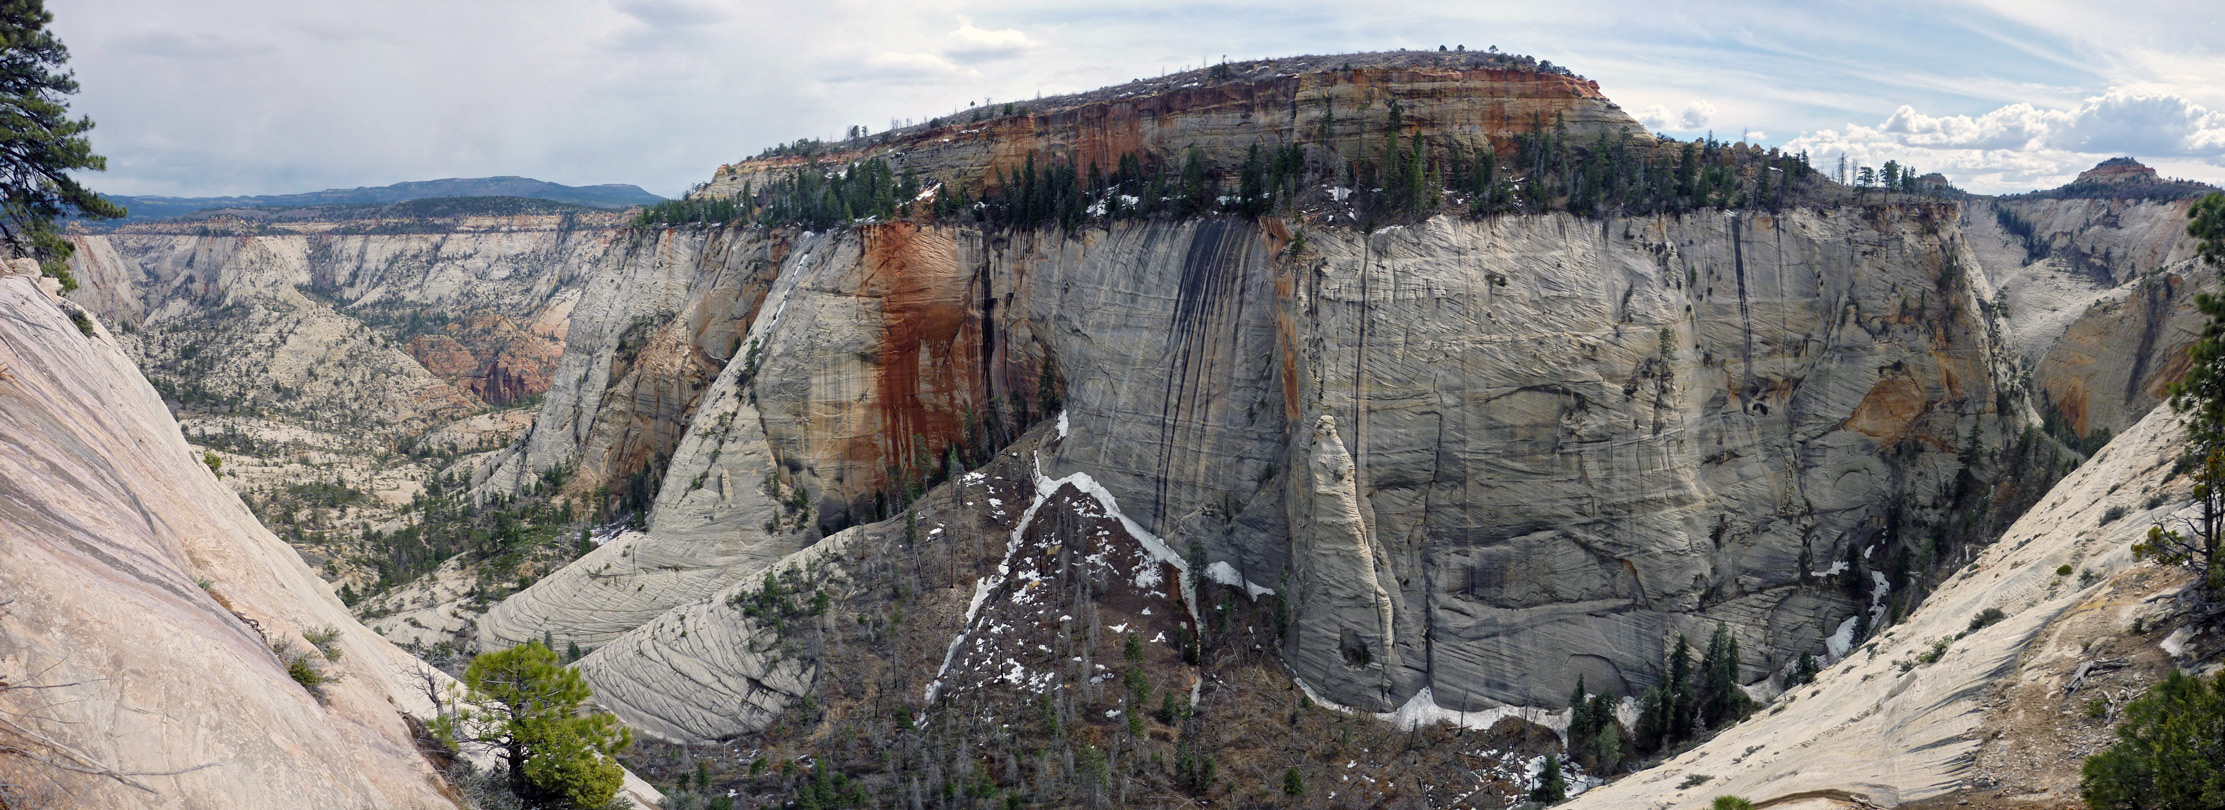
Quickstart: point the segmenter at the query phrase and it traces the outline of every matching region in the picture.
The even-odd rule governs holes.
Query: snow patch
[[[1838,626],[1833,634],[1826,639],[1827,653],[1830,660],[1836,661],[1842,658],[1851,650],[1855,628],[1858,622],[1856,617],[1849,617]]]
[[[1242,587],[1253,601],[1265,595],[1273,594],[1274,590],[1251,582],[1241,576],[1231,564],[1225,561],[1216,561],[1207,567],[1206,576],[1216,583],[1232,587]]]

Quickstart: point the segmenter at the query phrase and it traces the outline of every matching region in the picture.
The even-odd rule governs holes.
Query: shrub
[[[2189,810],[2225,806],[2225,673],[2206,686],[2199,678],[2174,670],[2147,693],[2125,705],[2117,742],[2110,748],[2087,759],[2082,768],[2081,793],[2089,807],[2134,810]]]
[[[343,658],[343,651],[336,645],[341,633],[337,627],[328,626],[319,628],[311,628],[303,631],[303,638],[322,655],[324,659],[330,662],[338,662]]]
[[[83,335],[89,338],[95,336],[96,332],[94,323],[84,311],[77,309],[71,309],[69,315],[72,321]]]
[[[1679,789],[1688,789],[1699,786],[1711,780],[1712,776],[1708,774],[1690,774],[1678,785]]]
[[[2123,517],[2128,513],[2128,509],[2121,505],[2116,505],[2108,508],[2104,513],[2100,520],[2100,525],[2105,525],[2115,521]]]
[[[1969,631],[1974,632],[2003,620],[2007,617],[2002,610],[1996,607],[1990,607],[1974,615],[1968,627]]]
[[[2068,577],[2073,571],[2073,567],[2068,564],[2062,564],[2056,570],[2056,575],[2060,577]]]
[[[303,634],[313,645],[307,651],[286,638],[271,644],[272,651],[286,670],[288,676],[322,703],[326,698],[324,687],[339,680],[339,674],[327,670],[326,663],[339,661],[339,649],[331,644],[338,634],[335,630],[331,636],[319,636],[319,631],[311,630]]]
[[[1711,810],[1754,810],[1755,805],[1750,801],[1744,798],[1735,796],[1718,796],[1712,801]]]

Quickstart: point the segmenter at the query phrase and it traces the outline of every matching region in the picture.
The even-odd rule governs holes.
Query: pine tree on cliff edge
[[[72,74],[62,69],[69,57],[66,47],[47,29],[53,18],[40,0],[0,0],[0,245],[14,254],[38,259],[44,272],[61,280],[65,291],[76,287],[66,267],[73,245],[55,229],[55,221],[71,215],[105,219],[124,216],[125,210],[79,184],[67,173],[73,170],[105,170],[105,158],[92,152],[85,133],[94,127],[89,117],[70,118],[64,97],[79,90]]]
[[[2200,573],[2203,598],[2212,611],[2225,606],[2225,541],[2220,529],[2225,527],[2225,297],[2204,292],[2196,297],[2197,306],[2208,318],[2201,337],[2189,350],[2191,365],[2185,377],[2170,387],[2170,404],[2185,419],[2187,434],[2184,462],[2194,470],[2194,491],[2201,512],[2194,518],[2178,520],[2185,531],[2172,529],[2161,523],[2151,526],[2146,540],[2133,546],[2136,556],[2152,557],[2167,564],[2187,565]],[[2198,255],[2210,266],[2225,267],[2225,194],[2211,193],[2192,207],[2187,232],[2198,240]]]

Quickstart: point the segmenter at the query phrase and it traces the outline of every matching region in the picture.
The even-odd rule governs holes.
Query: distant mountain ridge
[[[570,186],[518,176],[455,178],[397,183],[389,186],[336,189],[297,194],[219,197],[109,196],[130,211],[127,220],[159,219],[180,216],[211,208],[274,207],[392,203],[423,199],[459,197],[513,197],[546,200],[609,209],[651,204],[665,199],[632,184],[605,184],[586,186]]]

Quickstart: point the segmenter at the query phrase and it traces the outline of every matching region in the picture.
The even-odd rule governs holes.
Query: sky
[[[909,2],[718,0],[51,0],[49,6],[81,87],[71,106],[98,123],[90,137],[109,168],[80,178],[108,194],[190,196],[290,193],[449,177],[520,175],[567,184],[630,183],[673,197],[730,163],[777,143],[947,114],[973,100],[1007,101],[1078,91],[1221,61],[1372,50],[1496,47],[1549,60],[1599,82],[1604,93],[1654,130],[1685,139],[1706,133],[1808,152],[1816,166],[1898,160],[1982,194],[2056,187],[2105,157],[2131,154],[2168,176],[2225,183],[2225,4],[2215,0],[2076,2],[2065,0],[1949,0],[1846,2],[1599,0],[1496,2],[1149,0],[1090,4],[1037,0],[916,0]]]

